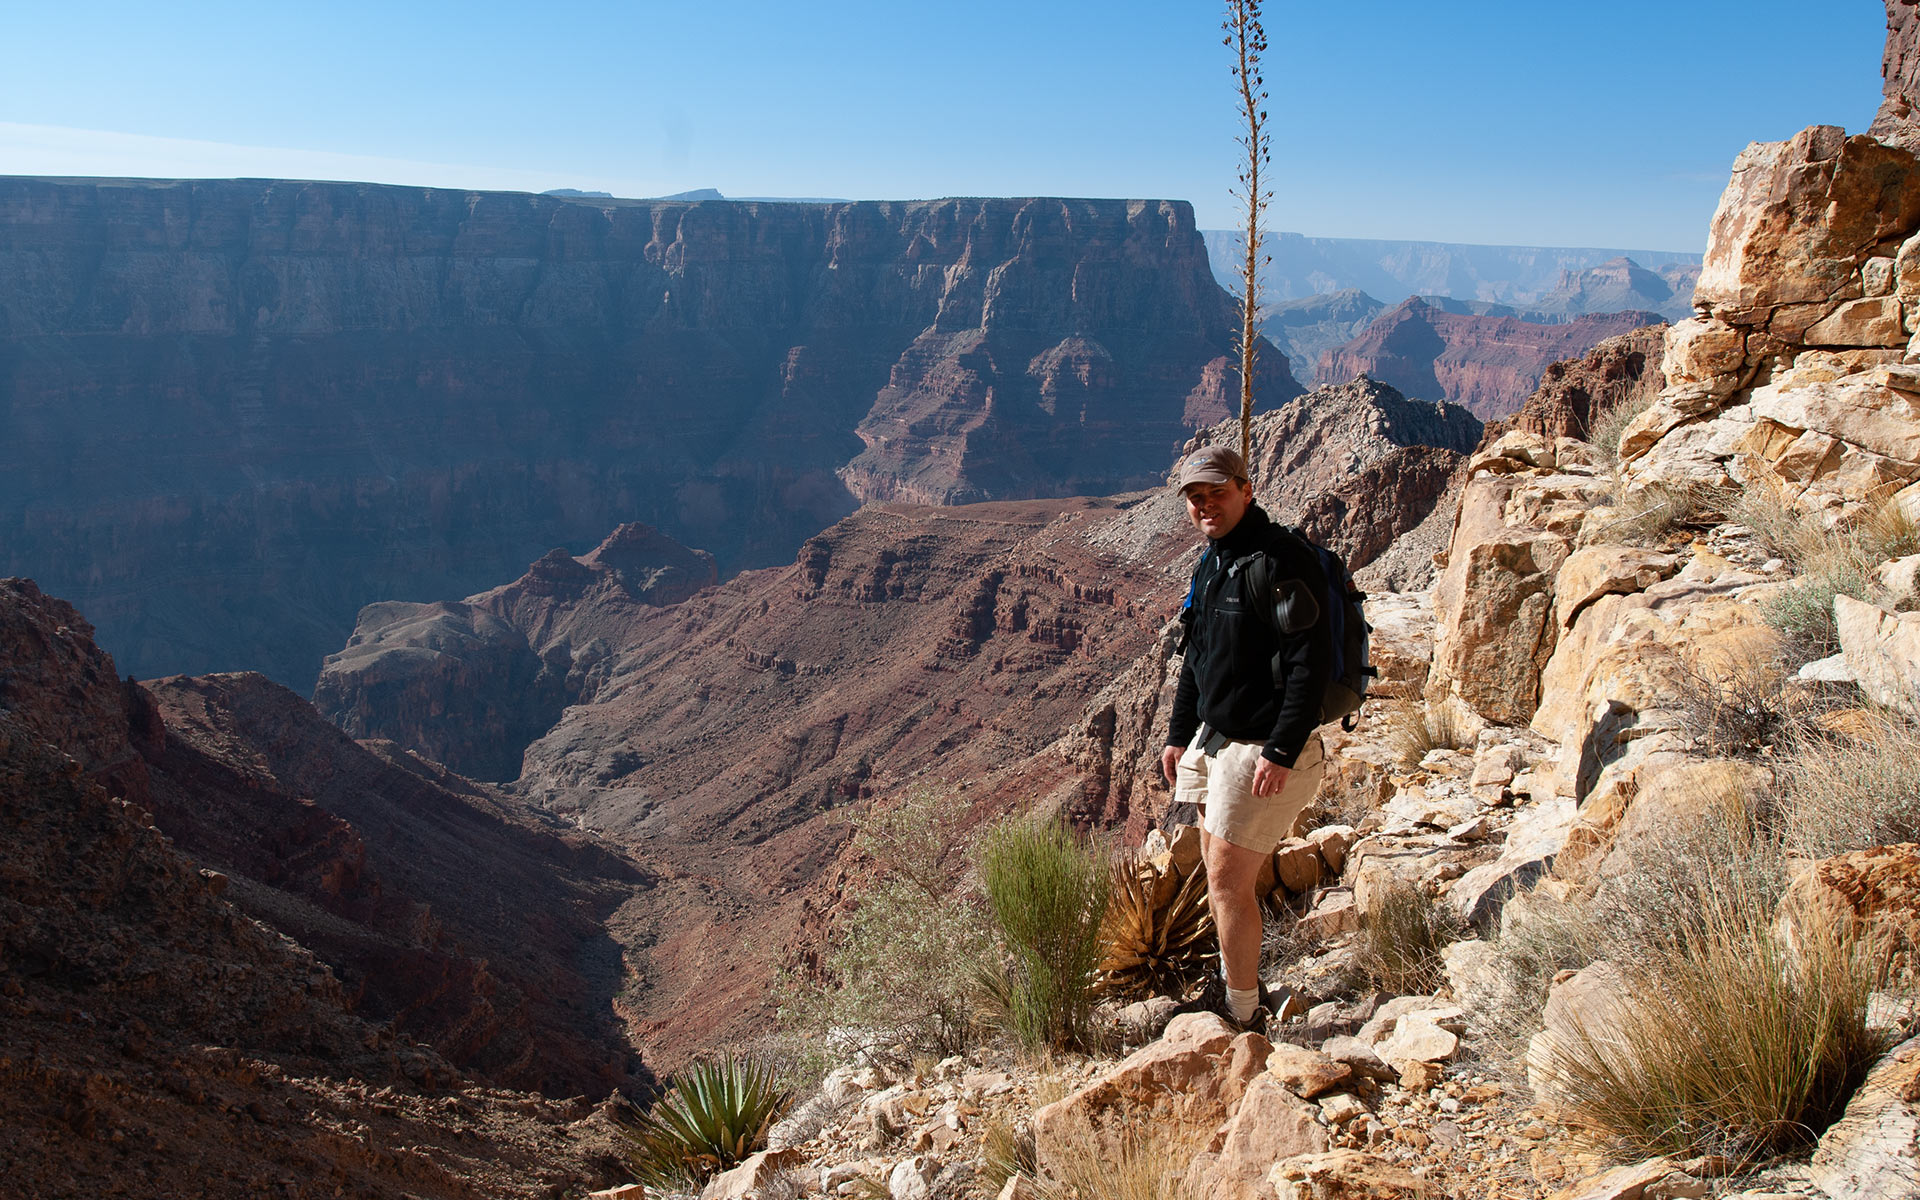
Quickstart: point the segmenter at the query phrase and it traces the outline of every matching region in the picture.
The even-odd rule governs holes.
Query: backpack
[[[1279,633],[1288,634],[1310,625],[1324,613],[1331,643],[1332,664],[1320,711],[1321,723],[1339,720],[1346,731],[1355,728],[1358,712],[1367,696],[1367,680],[1379,673],[1369,662],[1369,625],[1365,618],[1363,604],[1366,594],[1356,587],[1343,559],[1336,552],[1315,542],[1302,528],[1275,524],[1280,535],[1292,539],[1314,556],[1326,582],[1326,591],[1317,598],[1304,591],[1276,597],[1272,560],[1261,550],[1244,556],[1229,567],[1229,574],[1245,574],[1249,598],[1262,618]],[[1199,572],[1197,565],[1182,612],[1191,608]],[[1282,680],[1282,665],[1277,655],[1272,665],[1277,686]]]

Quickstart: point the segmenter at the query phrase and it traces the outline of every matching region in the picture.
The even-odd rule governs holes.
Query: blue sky
[[[921,198],[953,194],[1171,197],[1192,200],[1203,228],[1235,224],[1232,80],[1214,3],[1060,0],[925,2],[542,3],[129,4],[81,2],[13,5],[0,38],[0,173],[310,177],[528,190],[575,187],[644,197],[712,186],[729,195]],[[1270,5],[1266,16],[1276,196],[1267,227],[1323,236],[1698,250],[1733,157],[1750,140],[1777,140],[1815,122],[1864,130],[1878,104],[1885,9],[1878,0],[1616,3],[1394,3]]]

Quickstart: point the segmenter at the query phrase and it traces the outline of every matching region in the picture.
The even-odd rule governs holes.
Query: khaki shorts
[[[1324,747],[1317,731],[1305,743],[1280,793],[1257,798],[1251,794],[1253,774],[1262,756],[1263,744],[1228,740],[1213,756],[1198,750],[1199,738],[1180,757],[1176,771],[1175,802],[1193,802],[1200,807],[1202,829],[1233,844],[1260,853],[1269,853],[1290,835],[1297,818],[1313,800],[1324,772]]]

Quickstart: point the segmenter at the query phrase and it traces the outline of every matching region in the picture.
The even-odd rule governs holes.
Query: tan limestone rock
[[[1785,142],[1751,144],[1738,158],[1714,216],[1694,300],[1711,310],[1764,310],[1788,303],[1827,303],[1859,296],[1857,262],[1880,241],[1920,228],[1920,167],[1911,155],[1862,136],[1849,138],[1836,126],[1814,126]]]
[[[1901,1044],[1877,1064],[1848,1103],[1844,1116],[1823,1134],[1809,1165],[1809,1179],[1829,1197],[1905,1197],[1915,1195],[1915,1181],[1920,1179],[1920,1038]]]
[[[1282,886],[1295,895],[1304,894],[1319,886],[1325,867],[1317,847],[1310,840],[1302,838],[1285,840],[1274,852],[1273,859],[1275,873]]]
[[[1896,612],[1912,611],[1920,607],[1920,553],[1889,561],[1873,569],[1870,575],[1870,581],[1880,598]]]
[[[1830,383],[1814,383],[1786,389],[1771,385],[1754,389],[1748,402],[1754,415],[1793,429],[1810,429],[1903,463],[1920,464],[1920,413],[1911,394],[1851,377]]]
[[[1564,1073],[1570,1060],[1578,1061],[1586,1044],[1605,1044],[1619,1041],[1619,1024],[1628,1017],[1632,1001],[1625,975],[1611,963],[1601,959],[1553,984],[1541,1017],[1544,1028],[1531,1039],[1525,1058],[1526,1076],[1538,1099],[1555,1102],[1562,1093]]]
[[[1803,336],[1809,346],[1847,346],[1870,347],[1904,346],[1908,336],[1903,328],[1900,301],[1884,296],[1878,298],[1853,300],[1841,304],[1833,313],[1809,326]]]
[[[1486,720],[1522,725],[1531,717],[1539,698],[1539,674],[1555,642],[1551,616],[1553,579],[1572,548],[1568,538],[1534,529],[1510,527],[1505,518],[1506,503],[1515,493],[1512,477],[1481,476],[1470,481],[1465,489],[1447,565],[1434,589],[1436,632],[1433,668],[1428,683],[1429,700],[1456,696]]]
[[[1388,1065],[1403,1068],[1410,1061],[1437,1062],[1448,1059],[1458,1050],[1459,1037],[1418,1013],[1399,1019],[1392,1034],[1375,1046],[1376,1052]]]
[[[1352,1150],[1337,1150],[1330,1153],[1294,1156],[1274,1165],[1268,1178],[1277,1200],[1428,1200],[1440,1194],[1425,1181],[1396,1164]]]
[[[1352,1067],[1321,1052],[1285,1043],[1275,1045],[1267,1060],[1266,1070],[1290,1090],[1304,1099],[1313,1099],[1347,1084],[1355,1074]]]
[[[1369,640],[1370,663],[1380,672],[1368,688],[1369,697],[1394,698],[1417,697],[1424,691],[1433,657],[1434,623],[1430,593],[1371,593],[1364,603],[1365,616],[1372,630]]]
[[[763,1151],[748,1157],[737,1166],[710,1179],[700,1193],[700,1200],[738,1200],[763,1188],[788,1171],[803,1165],[806,1158],[797,1148],[772,1151]]]
[[[1202,1172],[1188,1175],[1197,1182],[1196,1194],[1226,1200],[1260,1200],[1269,1172],[1277,1161],[1298,1155],[1324,1153],[1329,1147],[1327,1131],[1315,1118],[1315,1107],[1290,1092],[1277,1078],[1266,1074],[1251,1082],[1232,1117],[1217,1137],[1218,1145]]]
[[[1643,1200],[1651,1187],[1666,1180],[1678,1171],[1680,1164],[1669,1158],[1657,1158],[1643,1162],[1616,1167],[1563,1188],[1554,1194],[1552,1200]]]
[[[1920,613],[1893,613],[1843,594],[1834,596],[1835,621],[1846,665],[1866,695],[1876,703],[1911,714],[1920,711]]]
[[[1211,1012],[1176,1016],[1161,1039],[1133,1053],[1096,1081],[1035,1113],[1033,1121],[1037,1157],[1044,1170],[1058,1162],[1065,1147],[1081,1144],[1088,1138],[1117,1137],[1116,1130],[1138,1119],[1167,1120],[1198,1131],[1218,1128],[1251,1079],[1263,1072],[1271,1046],[1257,1034],[1237,1034]]]
[[[1695,759],[1671,763],[1660,770],[1645,773],[1614,834],[1612,850],[1599,868],[1601,875],[1613,875],[1634,869],[1637,854],[1643,847],[1673,844],[1711,816],[1734,817],[1748,810],[1748,798],[1762,792],[1772,781],[1772,772],[1760,764],[1727,759]]]
[[[1341,933],[1351,932],[1359,928],[1359,914],[1353,889],[1344,887],[1328,888],[1318,897],[1310,911],[1299,919],[1296,928],[1302,935],[1319,940],[1329,939]]]
[[[1357,833],[1352,826],[1342,824],[1319,827],[1308,834],[1308,841],[1315,846],[1329,873],[1337,878],[1343,869],[1349,851],[1357,838]]]
[[[1555,583],[1555,621],[1563,629],[1570,628],[1577,614],[1602,595],[1639,592],[1673,575],[1681,564],[1678,556],[1642,548],[1612,545],[1590,545],[1574,551],[1563,564]]]
[[[1829,921],[1859,937],[1877,940],[1892,957],[1891,966],[1896,973],[1911,975],[1920,970],[1920,845],[1903,843],[1851,852],[1811,862],[1796,873],[1779,905],[1779,927],[1791,943],[1800,941],[1800,927],[1807,921]]]
[[[1675,322],[1665,333],[1665,351],[1662,368],[1670,383],[1707,383],[1725,377],[1727,391],[1733,390],[1738,374],[1745,365],[1746,333],[1716,318],[1694,318]]]

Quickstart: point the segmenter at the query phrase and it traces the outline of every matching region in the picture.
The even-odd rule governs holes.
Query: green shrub
[[[824,1072],[829,1063],[859,1053],[908,1061],[916,1054],[947,1055],[964,1052],[977,1038],[979,1002],[975,966],[986,959],[992,947],[977,895],[957,877],[963,861],[951,803],[938,793],[917,791],[886,807],[874,806],[865,815],[854,842],[872,864],[878,878],[842,919],[814,978],[790,970],[780,984],[780,1021],[795,1041],[796,1081]]]
[[[1824,566],[1796,580],[1789,586],[1765,597],[1760,604],[1762,619],[1786,638],[1788,661],[1797,665],[1830,656],[1840,650],[1834,610],[1834,596],[1841,594],[1863,599],[1868,593],[1868,585],[1860,568],[1836,555]]]
[[[787,1109],[792,1095],[775,1084],[770,1068],[730,1053],[717,1060],[697,1062],[675,1078],[670,1091],[623,1130],[629,1142],[629,1164],[639,1182],[650,1187],[671,1189],[696,1186],[715,1173],[738,1163],[763,1146],[769,1129]]]
[[[1366,984],[1397,995],[1432,993],[1446,980],[1441,951],[1463,933],[1462,924],[1450,910],[1438,904],[1420,888],[1402,880],[1390,884],[1381,900],[1363,920],[1354,948],[1352,969]]]
[[[979,869],[993,917],[1012,959],[1003,1000],[1008,1031],[1028,1050],[1085,1047],[1091,1044],[1092,982],[1103,952],[1100,930],[1110,897],[1111,871],[1104,851],[1057,821],[1014,820],[1001,825],[985,840]]]

